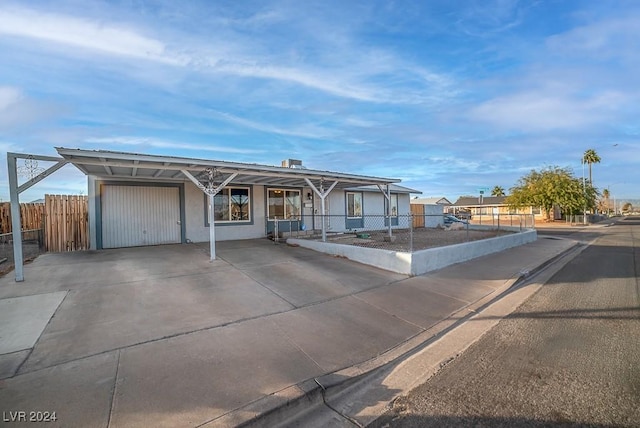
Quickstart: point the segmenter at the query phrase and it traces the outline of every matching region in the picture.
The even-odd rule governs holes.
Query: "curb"
[[[576,241],[570,247],[548,259],[532,269],[523,271],[506,281],[503,286],[492,293],[462,308],[425,331],[421,332],[378,356],[364,362],[293,385],[234,410],[204,425],[208,427],[227,427],[231,426],[248,427],[304,425],[303,418],[326,410],[330,415],[325,416],[323,425],[328,421],[357,426],[363,426],[360,422],[353,420],[332,407],[329,401],[349,394],[354,388],[376,379],[381,378],[392,371],[395,366],[412,357],[444,337],[444,336],[516,289],[550,265],[587,245]],[[440,367],[446,365],[447,360],[439,363]]]

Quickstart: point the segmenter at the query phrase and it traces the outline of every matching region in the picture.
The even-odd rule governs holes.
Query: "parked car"
[[[470,211],[460,210],[455,215],[458,219],[467,220],[471,220],[472,218],[471,212]]]
[[[444,224],[447,226],[452,224],[453,223],[459,223],[468,224],[468,221],[460,219],[455,216],[451,215],[444,215]]]

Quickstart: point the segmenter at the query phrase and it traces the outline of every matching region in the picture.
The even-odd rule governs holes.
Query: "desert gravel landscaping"
[[[358,232],[358,234],[341,234],[328,237],[328,241],[332,243],[405,252],[417,251],[432,248],[457,244],[507,235],[514,232],[502,230],[476,230],[472,229],[454,230],[450,230],[434,228],[419,228],[412,231],[407,229],[399,230],[393,230],[394,242],[388,242],[384,240],[388,235],[387,231],[365,232]],[[368,235],[368,238],[361,238],[356,235]]]

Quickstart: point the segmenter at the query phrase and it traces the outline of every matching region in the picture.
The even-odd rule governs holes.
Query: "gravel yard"
[[[412,233],[409,229],[393,230],[393,235],[395,238],[395,242],[386,242],[385,239],[388,235],[387,231],[364,232],[358,232],[358,234],[340,234],[328,236],[328,241],[333,243],[406,252],[417,251],[431,248],[451,245],[501,236],[513,233],[513,232],[502,230],[451,230],[432,228],[416,228]],[[357,237],[359,236],[369,236],[367,237]]]
[[[13,270],[14,266],[13,243],[4,242],[0,244],[0,261],[5,260],[0,263],[0,277]],[[44,251],[39,247],[38,242],[29,241],[23,243],[23,258],[27,263],[33,260]]]

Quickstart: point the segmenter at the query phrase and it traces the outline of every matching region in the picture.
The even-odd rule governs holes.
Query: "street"
[[[550,278],[534,295],[481,339],[443,368],[428,381],[394,402],[391,410],[372,423],[371,427],[512,426],[640,426],[640,248],[640,217],[627,217],[608,227],[588,227],[574,231],[558,231],[552,234],[592,243]]]

